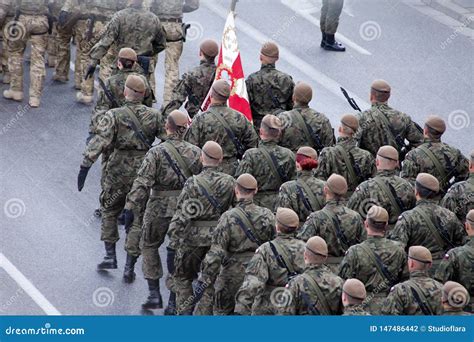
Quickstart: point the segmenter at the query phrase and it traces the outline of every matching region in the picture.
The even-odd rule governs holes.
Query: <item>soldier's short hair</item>
[[[390,93],[384,92],[379,91],[373,88],[371,88],[371,95],[373,95],[374,96],[376,101],[381,103],[386,102],[387,102],[390,97]]]
[[[236,186],[240,193],[244,195],[250,195],[254,193],[255,191],[255,189],[247,189],[241,186],[240,184],[236,183]]]
[[[415,183],[415,188],[421,198],[426,199],[431,199],[435,198],[438,194],[438,192],[433,191],[425,187],[421,184],[418,182]]]
[[[124,69],[132,69],[135,63],[135,61],[128,59],[123,58],[119,58],[119,61],[122,65]]]

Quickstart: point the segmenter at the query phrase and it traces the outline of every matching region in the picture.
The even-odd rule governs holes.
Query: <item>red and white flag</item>
[[[215,81],[222,79],[226,80],[231,85],[231,93],[228,102],[229,107],[242,113],[250,121],[252,121],[252,115],[248,98],[244,75],[236,33],[235,27],[234,12],[231,11],[227,18],[223,34],[218,60],[216,72]],[[211,92],[210,90],[201,107],[202,111],[206,111],[210,104],[210,96]]]

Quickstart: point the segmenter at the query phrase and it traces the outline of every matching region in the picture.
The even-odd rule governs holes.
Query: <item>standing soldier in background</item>
[[[185,73],[172,91],[170,101],[166,106],[162,106],[165,115],[172,111],[180,108],[183,103],[185,103],[185,108],[191,119],[199,112],[204,101],[214,80],[216,71],[215,58],[219,52],[219,46],[214,40],[208,39],[201,42],[199,55],[200,61],[200,65]]]
[[[442,301],[443,311],[442,315],[447,316],[470,316],[473,314],[467,312],[463,310],[467,303],[470,296],[468,292],[465,287],[458,283],[453,281],[449,281],[444,284],[442,291]]]
[[[467,179],[469,171],[469,161],[460,151],[460,150],[445,143],[441,142],[441,138],[446,129],[445,121],[440,116],[432,115],[427,118],[423,131],[424,137],[424,143],[408,153],[402,167],[401,176],[413,182],[419,173],[428,173],[436,177],[440,184],[441,195],[444,195],[449,188],[452,177],[457,182]]]
[[[186,33],[187,27],[183,20],[183,13],[193,12],[199,8],[199,0],[147,0],[149,10],[159,18],[164,30],[166,39],[165,60],[165,77],[163,99],[163,107],[165,107],[172,98],[172,92],[179,80],[179,62],[183,49],[183,44],[186,39]],[[154,72],[150,78],[150,82],[154,91],[156,91]],[[155,66],[158,60],[158,54],[153,56],[151,63]]]
[[[350,197],[358,185],[363,182],[374,176],[376,172],[375,162],[373,156],[367,151],[357,147],[357,142],[353,137],[359,126],[357,117],[348,113],[341,118],[341,124],[338,131],[339,135],[336,146],[332,147],[327,147],[320,153],[318,163],[318,168],[314,174],[319,178],[325,180],[334,173],[342,175],[347,181],[348,185],[348,197]]]
[[[286,284],[294,277],[301,273],[304,269],[304,253],[305,243],[295,238],[295,234],[299,224],[299,219],[296,213],[290,209],[286,208],[278,208],[276,215],[276,229],[277,235],[275,239],[269,242],[262,244],[257,250],[247,266],[243,283],[236,295],[236,302],[235,313],[239,315],[273,315],[278,313],[279,308],[286,303],[279,302],[279,298],[287,298],[284,294]]]
[[[385,80],[375,80],[371,86],[370,96],[371,108],[361,113],[359,117],[359,129],[354,137],[359,141],[359,147],[370,152],[375,157],[378,150],[381,146],[390,145],[397,149],[400,155],[400,160],[403,161],[406,153],[405,139],[410,142],[410,148],[415,147],[421,144],[423,140],[422,129],[406,114],[392,108],[387,104],[391,94],[391,87]]]
[[[350,198],[348,202],[348,207],[358,212],[365,219],[366,214],[372,204],[380,206],[386,209],[389,214],[389,230],[394,227],[399,217],[403,212],[414,208],[416,203],[414,188],[408,181],[398,176],[399,160],[398,162],[399,155],[397,150],[391,146],[382,146],[377,153],[376,161],[377,173],[375,177],[360,184]]]
[[[1,56],[0,55],[1,62],[1,66],[0,70],[3,74],[2,82],[5,84],[9,84],[11,79],[8,62],[8,46],[7,44],[8,40],[8,36],[11,32],[12,25],[9,23],[12,22],[15,16],[15,9],[13,0],[0,0],[0,35],[2,39]]]
[[[313,148],[319,153],[325,147],[334,145],[335,141],[334,133],[330,121],[325,115],[314,110],[308,107],[313,95],[311,86],[303,82],[298,82],[294,88],[293,99],[294,106],[292,110],[278,115],[284,126],[284,130],[279,145],[287,148],[296,153],[297,149],[302,146],[309,146]]]
[[[297,175],[296,180],[289,181],[281,185],[279,192],[278,201],[276,207],[283,207],[292,209],[298,214],[300,221],[300,228],[312,212],[322,209],[325,203],[324,192],[324,182],[318,179],[313,176],[313,171],[317,166],[317,152],[311,147],[304,146],[299,148],[296,154],[296,165]]]
[[[260,131],[260,135],[261,141],[258,148],[252,148],[245,153],[238,167],[236,174],[238,176],[245,173],[251,174],[257,179],[259,186],[259,191],[255,197],[255,203],[274,211],[276,210],[276,203],[278,200],[278,193],[282,184],[295,178],[296,174],[295,154],[291,150],[277,145],[281,136],[282,126],[280,119],[272,115],[266,115],[261,122]]]
[[[58,21],[60,12],[66,0],[49,0],[48,6],[49,10],[49,15],[50,25],[53,25],[50,29],[51,33],[50,33],[48,38],[47,55],[47,63],[48,67],[52,68],[56,68],[57,58],[57,53],[59,48],[58,45]]]
[[[266,114],[276,114],[283,111],[291,110],[293,106],[292,98],[295,86],[292,77],[276,69],[275,65],[279,58],[279,48],[274,42],[266,42],[262,47],[260,53],[261,69],[253,74],[249,75],[246,81],[246,86],[254,124],[257,131],[260,127],[261,121]]]
[[[195,117],[187,134],[185,139],[189,142],[197,146],[202,147],[208,141],[216,141],[223,149],[223,160],[219,167],[221,171],[230,175],[234,175],[238,164],[238,160],[241,159],[244,152],[250,148],[256,147],[258,143],[258,138],[251,124],[243,114],[227,106],[227,101],[230,95],[231,91],[230,85],[224,80],[218,80],[212,85],[211,92],[211,104],[206,112],[200,114]]]
[[[339,23],[339,18],[342,12],[344,0],[322,0],[322,4],[320,20],[320,27],[322,35],[322,40],[320,46],[326,50],[330,51],[345,52],[345,47],[340,43],[335,40],[335,36]]]
[[[344,311],[343,316],[358,316],[371,315],[363,308],[363,302],[365,301],[367,293],[366,292],[365,285],[359,280],[355,278],[350,278],[345,281],[343,286],[342,293],[342,302],[344,307]]]

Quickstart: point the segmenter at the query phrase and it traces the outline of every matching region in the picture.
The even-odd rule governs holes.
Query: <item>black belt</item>
[[[163,22],[169,22],[178,23],[182,23],[182,18],[160,18],[160,21]]]

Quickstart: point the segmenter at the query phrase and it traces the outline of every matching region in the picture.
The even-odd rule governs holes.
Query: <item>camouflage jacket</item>
[[[448,191],[442,200],[441,205],[456,214],[456,215],[460,221],[465,222],[467,213],[474,208],[474,173],[470,173],[468,180],[454,184]]]
[[[180,243],[184,243],[190,246],[210,246],[212,241],[212,237],[219,219],[221,215],[231,207],[234,199],[234,190],[235,180],[229,175],[216,171],[216,167],[204,167],[201,173],[188,179],[185,184],[178,200],[176,211],[171,221],[168,233],[173,244]],[[201,180],[208,183],[210,191],[205,190],[197,183]],[[209,222],[208,225],[202,226],[201,222]],[[216,204],[217,208],[211,203],[210,198]],[[209,197],[206,197],[206,192]]]
[[[14,1],[13,4],[15,14],[18,10],[21,14],[26,15],[46,15],[49,13],[48,6],[49,0],[24,0],[20,1]]]
[[[147,153],[139,170],[137,176],[127,197],[125,209],[131,209],[136,213],[142,212],[145,206],[145,201],[151,189],[158,191],[169,191],[182,190],[183,186],[182,181],[174,171],[165,155],[166,152],[179,168],[178,164],[174,159],[173,155],[169,151],[168,143],[174,146],[192,174],[195,175],[201,171],[202,167],[200,159],[201,150],[197,147],[184,141],[177,135],[172,135],[167,138],[166,143],[162,143],[154,147]],[[178,196],[156,195],[149,200],[157,202],[158,206],[153,206],[156,217],[172,217],[176,210]]]
[[[315,211],[322,209],[325,205],[324,188],[324,183],[322,180],[315,178],[310,170],[297,171],[297,180],[289,181],[285,183],[280,187],[278,201],[276,207],[281,207],[290,208],[298,214],[300,223],[304,223],[310,214]],[[308,186],[315,199],[314,201],[307,193],[306,186]]]
[[[372,205],[377,205],[386,209],[389,214],[389,225],[393,227],[397,221],[401,213],[414,208],[416,203],[415,191],[412,185],[407,181],[397,176],[397,171],[393,170],[379,170],[375,177],[364,182],[357,187],[348,202],[348,207],[358,212],[365,219],[367,213]],[[385,189],[378,184],[379,181],[385,182],[390,192],[388,195]],[[393,200],[389,197],[391,193]]]
[[[395,140],[398,135],[402,139],[408,140],[414,146],[421,145],[423,138],[422,130],[413,122],[409,116],[392,108],[385,103],[374,103],[371,108],[363,112],[359,116],[359,129],[354,137],[359,141],[359,147],[370,152],[375,157],[380,147],[387,145],[391,145],[400,152],[402,146],[398,146]],[[383,122],[378,116],[385,115],[390,124],[390,128],[392,132],[393,138],[391,136]]]
[[[293,278],[286,287],[289,292],[289,296],[288,305],[283,305],[279,310],[281,314],[288,315],[338,315],[342,313],[343,309],[341,299],[343,280],[335,274],[325,265],[311,265],[306,267],[304,273]],[[319,298],[311,278],[314,280],[319,287],[321,292],[324,296],[324,299]],[[321,303],[326,301],[329,312],[325,312],[326,305]]]
[[[252,313],[258,311],[257,298],[261,297],[265,298],[267,303],[270,298],[272,291],[279,287],[284,287],[288,282],[288,270],[280,265],[271,248],[270,243],[278,244],[285,249],[289,257],[289,261],[297,273],[302,273],[304,269],[304,256],[305,243],[295,238],[294,234],[287,234],[277,233],[277,237],[270,242],[266,242],[259,247],[250,261],[246,269],[244,281],[236,295],[236,300],[235,313],[242,315],[248,315]]]
[[[303,146],[308,146],[312,147],[319,152],[325,147],[332,146],[335,142],[334,131],[329,120],[325,115],[314,110],[306,106],[301,106],[297,105],[292,110],[278,114],[285,128],[279,144],[280,145],[289,149],[296,153],[299,148]]]
[[[268,209],[255,205],[251,199],[237,201],[236,208],[231,209],[223,214],[219,220],[211,247],[204,260],[202,266],[202,278],[206,283],[213,284],[219,272],[222,263],[236,263],[247,264],[255,253],[256,249],[263,243],[272,240],[275,235],[275,218],[272,212]],[[249,228],[239,216],[238,211],[243,211],[252,225]],[[250,230],[257,240],[252,241],[244,231],[244,227]]]
[[[423,312],[419,305],[417,300],[413,294],[413,287],[416,286],[420,289],[423,295],[426,299],[426,302],[420,298],[430,309],[434,315],[441,315],[442,313],[441,297],[442,293],[442,284],[430,278],[426,272],[422,271],[414,271],[410,273],[410,279],[402,283],[395,285],[391,290],[382,308],[382,315],[423,315]]]
[[[328,252],[331,257],[342,257],[350,246],[357,244],[365,240],[366,234],[361,217],[358,213],[346,207],[343,203],[339,203],[334,200],[330,200],[322,210],[312,213],[301,228],[298,234],[298,238],[305,241],[314,236],[320,236],[325,240],[328,246]],[[334,220],[330,219],[325,213],[327,212],[332,213],[338,222],[341,233],[338,233]]]
[[[185,104],[185,108],[192,119],[199,111],[209,91],[211,85],[213,81],[216,69],[216,64],[205,61],[201,61],[199,66],[183,74],[180,80],[173,90],[171,100],[165,109],[165,113],[167,114],[174,110],[179,109],[184,102]]]
[[[207,111],[194,117],[193,121],[186,135],[185,139],[191,143],[201,147],[208,141],[212,140],[216,142],[222,147],[224,159],[233,158],[237,158],[238,153],[235,145],[233,141],[230,137],[225,128],[215,116],[219,114],[227,123],[235,137],[238,140],[245,150],[257,146],[258,138],[251,124],[244,115],[239,112],[232,109],[226,105],[211,105]]]
[[[364,305],[347,305],[349,306],[345,307],[344,308],[343,316],[368,316],[371,314],[365,310],[363,306]]]
[[[357,143],[355,139],[343,137],[339,137],[335,147],[327,147],[323,149],[319,156],[318,163],[318,167],[315,173],[316,177],[326,180],[334,173],[341,175],[347,180],[348,186],[348,192],[352,193],[360,183],[367,180],[376,174],[376,169],[374,157],[367,151],[357,147]],[[353,174],[346,163],[342,150],[346,152],[345,154],[349,160],[352,166]]]
[[[462,224],[452,212],[438,205],[432,201],[423,199],[418,201],[415,208],[401,214],[395,227],[388,232],[388,238],[402,242],[407,249],[411,246],[418,245],[424,246],[430,250],[434,260],[441,259],[448,250],[454,247],[462,245],[465,234],[464,228]],[[433,222],[435,226],[442,235],[434,234],[431,230],[420,212],[425,213]],[[438,240],[437,236],[440,236]]]
[[[48,9],[49,7],[49,14],[54,17],[55,20],[57,20],[60,12],[66,1],[67,0],[49,0]]]
[[[246,85],[254,123],[257,130],[260,126],[260,122],[266,114],[272,114],[276,112],[291,110],[293,106],[292,98],[295,84],[292,77],[276,69],[274,64],[262,65],[260,70],[248,76],[246,80]]]
[[[139,56],[151,56],[157,54],[165,49],[166,45],[166,38],[161,23],[157,16],[141,7],[129,7],[116,13],[112,18],[108,24],[106,30],[97,44],[91,50],[89,54],[91,59],[97,61],[101,59],[105,56],[112,44],[118,52],[121,48],[128,47],[134,49]]]
[[[7,16],[11,17],[15,15],[15,10],[13,4],[13,0],[0,0],[0,28],[3,29],[4,21]]]
[[[199,0],[146,0],[146,5],[144,6],[161,19],[179,19],[183,17],[183,12],[187,13],[198,9],[199,5]]]
[[[414,184],[416,178],[419,173],[428,173],[434,176],[439,180],[441,193],[445,193],[449,187],[449,182],[453,176],[456,182],[467,180],[469,173],[469,160],[457,149],[439,141],[425,139],[423,146],[427,148],[431,151],[442,166],[442,170],[439,170],[425,152],[419,147],[413,150],[408,153],[402,167],[401,177],[408,179]]]
[[[115,13],[127,7],[127,1],[125,0],[66,0],[63,5],[61,10],[70,13],[81,13],[82,15],[80,19],[83,20],[87,20],[91,15],[95,15],[96,19],[106,20],[106,21],[110,20]]]

